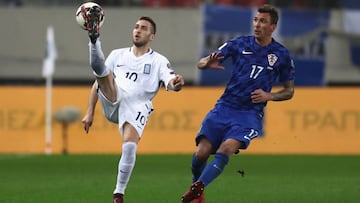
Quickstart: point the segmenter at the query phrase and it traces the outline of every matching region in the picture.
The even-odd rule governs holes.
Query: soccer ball
[[[96,6],[100,8],[100,13],[101,13],[99,26],[101,27],[104,22],[105,18],[104,11],[102,7],[98,4],[93,2],[86,2],[79,6],[76,12],[76,21],[82,29],[86,30],[87,19],[87,15],[89,11],[92,7]]]

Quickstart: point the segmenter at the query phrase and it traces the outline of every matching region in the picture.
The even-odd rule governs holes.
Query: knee
[[[222,144],[217,151],[217,153],[220,153],[225,154],[229,156],[231,156],[231,155],[239,153],[240,145],[236,145]]]
[[[243,148],[243,142],[235,139],[230,138],[230,139],[225,140],[220,146],[217,150],[216,152],[219,153],[226,154],[226,155],[230,156],[235,153],[238,152],[239,149]]]
[[[197,150],[195,154],[195,156],[197,160],[206,161],[209,157],[210,156],[210,152],[209,152],[205,150]]]
[[[201,137],[199,140],[195,154],[196,159],[204,161],[206,161],[209,157],[212,151],[212,145],[210,141],[205,137]]]

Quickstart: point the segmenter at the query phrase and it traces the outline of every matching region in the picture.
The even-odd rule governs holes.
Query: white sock
[[[119,162],[118,169],[118,173],[116,187],[114,191],[114,195],[116,193],[125,194],[125,190],[130,178],[133,169],[135,164],[136,158],[136,154],[137,144],[133,142],[124,142],[122,146],[122,153],[121,158]]]
[[[109,70],[105,65],[105,58],[103,52],[101,48],[101,43],[99,39],[98,39],[95,44],[92,44],[90,41],[89,44],[90,62],[90,64],[93,70],[93,74],[98,77],[104,77],[109,74]]]

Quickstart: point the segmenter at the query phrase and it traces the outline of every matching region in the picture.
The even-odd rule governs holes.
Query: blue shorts
[[[206,137],[212,144],[214,152],[217,150],[222,142],[230,138],[238,140],[244,143],[240,149],[246,149],[250,143],[251,140],[256,137],[262,135],[263,119],[263,114],[255,111],[247,111],[235,109],[227,106],[221,105],[216,105],[206,116],[203,121],[198,134],[196,138],[196,144],[197,146],[202,136]]]

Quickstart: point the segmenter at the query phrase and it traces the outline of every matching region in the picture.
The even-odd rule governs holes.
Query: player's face
[[[253,23],[254,35],[257,39],[262,40],[266,39],[271,38],[272,34],[276,27],[276,25],[271,23],[270,13],[260,13],[258,12],[254,18]]]
[[[143,20],[139,20],[135,25],[135,26],[133,30],[133,42],[135,46],[140,47],[147,45],[150,41],[154,40],[154,34],[151,33],[151,23],[147,21]]]

